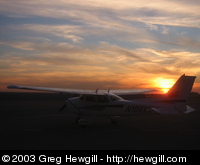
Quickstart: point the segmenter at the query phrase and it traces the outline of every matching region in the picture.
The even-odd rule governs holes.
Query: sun
[[[161,90],[163,93],[167,93],[169,89],[173,86],[174,82],[174,80],[173,79],[169,79],[157,78],[155,81],[156,87],[161,88]]]

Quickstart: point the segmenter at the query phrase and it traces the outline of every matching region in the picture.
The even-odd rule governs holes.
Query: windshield
[[[116,95],[110,95],[110,100],[112,101],[121,100],[122,98]]]
[[[94,102],[98,102],[102,103],[109,102],[108,96],[106,95],[93,95],[89,94],[91,95],[87,94],[82,94],[84,95],[81,95],[79,99],[83,101]]]

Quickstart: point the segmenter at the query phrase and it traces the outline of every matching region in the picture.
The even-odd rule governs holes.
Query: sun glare
[[[158,78],[155,80],[156,86],[157,87],[162,89],[160,90],[164,93],[167,93],[170,88],[171,88],[174,83],[174,80],[172,79],[168,79]]]

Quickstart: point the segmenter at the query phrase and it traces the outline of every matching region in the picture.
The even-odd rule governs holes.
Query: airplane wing
[[[120,89],[118,90],[111,90],[111,93],[113,93],[120,96],[126,95],[141,94],[152,92],[155,92],[157,90],[149,89]]]
[[[43,87],[29,86],[14,85],[10,85],[6,87],[9,89],[17,89],[34,90],[40,91],[55,92],[60,93],[77,94],[85,94],[96,93],[98,91],[98,93],[106,93],[110,92],[120,96],[121,95],[127,95],[140,94],[150,92],[152,92],[156,90],[148,89],[130,89],[122,90],[124,89],[119,90],[89,90],[73,89],[54,88]]]
[[[21,89],[30,90],[43,91],[52,92],[63,93],[78,94],[90,93],[93,91],[88,90],[85,90],[71,89],[55,88],[42,87],[28,86],[14,85],[10,85],[6,87],[9,89]],[[92,92],[94,93],[94,91]]]

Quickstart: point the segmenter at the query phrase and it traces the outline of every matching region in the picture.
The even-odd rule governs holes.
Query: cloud
[[[95,3],[90,0],[80,1],[82,0],[70,0],[66,1],[60,0],[56,1],[50,0],[46,1],[39,0],[31,2],[27,2],[23,0],[17,0],[19,2],[2,0],[0,9],[1,13],[9,15],[30,16],[28,17],[36,16],[53,18],[71,20],[74,22],[81,22],[81,23],[99,26],[121,26],[123,21],[124,20],[137,21],[142,22],[149,25],[155,26],[155,24],[160,25],[176,26],[197,27],[199,28],[200,24],[199,19],[200,15],[198,11],[199,7],[198,1],[191,2],[183,1],[154,0],[152,1],[142,0],[138,0],[134,1],[134,3],[130,0],[125,0],[122,2],[118,0],[112,1],[96,0]]]
[[[5,42],[0,42],[0,45],[6,45],[16,48],[24,50],[34,50],[33,45],[33,43],[27,42],[13,42],[3,41]]]
[[[122,43],[132,43],[139,47],[143,47],[151,45],[157,48],[160,44],[166,45],[165,49],[173,45],[173,48],[181,48],[190,49],[199,47],[199,41],[187,36],[181,36],[179,32],[172,31],[170,26],[197,27],[200,25],[198,12],[193,9],[197,6],[191,4],[186,8],[187,4],[186,2],[180,3],[176,1],[153,1],[146,3],[140,1],[136,1],[133,3],[130,1],[122,1],[124,2],[114,1],[110,2],[98,1],[95,4],[90,1],[60,1],[56,5],[54,1],[41,1],[41,6],[38,6],[38,3],[34,2],[19,1],[16,5],[5,2],[7,1],[2,1],[2,5],[6,5],[5,10],[15,13],[15,12],[24,13],[24,15],[32,17],[39,16],[66,20],[66,24],[30,24],[22,24],[14,26],[5,26],[12,31],[20,32],[22,31],[26,32],[27,36],[31,34],[38,36],[42,35],[52,40],[52,37],[57,37],[60,39],[65,39],[74,43],[75,44],[87,43],[93,41],[109,41],[107,42],[116,41]],[[20,8],[25,5],[25,10]],[[165,38],[167,34],[169,38]],[[159,33],[164,35],[165,36],[159,35]],[[45,7],[42,10],[41,7]],[[14,8],[16,10],[10,10]],[[4,14],[8,12],[4,11]]]
[[[152,38],[150,34],[145,31],[145,30],[140,28],[122,25],[116,27],[110,26],[108,25],[112,23],[108,23],[106,26],[100,25],[97,28],[96,25],[47,25],[29,24],[19,25],[14,27],[12,26],[5,27],[8,29],[13,30],[18,32],[20,31],[29,32],[33,33],[37,35],[39,34],[43,35],[56,36],[62,38],[68,39],[74,42],[75,43],[80,43],[92,37],[92,38],[96,38],[100,39],[101,38],[106,38],[107,40],[108,36],[111,39],[126,42],[140,42],[143,38],[147,39],[152,40]]]
[[[41,34],[48,34],[52,35],[69,39],[76,43],[80,42],[84,39],[82,37],[78,36],[81,32],[79,28],[79,26],[67,25],[35,25],[29,24],[31,25],[26,24],[28,25],[20,25],[13,28],[11,27],[9,28],[14,29],[20,31],[22,30],[35,32]]]
[[[169,28],[168,28],[164,26],[162,28],[162,33],[165,34],[169,34]]]
[[[182,73],[193,74],[198,74],[200,69],[199,65],[199,30],[200,26],[199,1],[195,0],[190,1],[166,0],[135,0],[134,2],[130,0],[117,0],[113,1],[101,0],[91,1],[93,0],[60,0],[56,1],[50,0],[46,1],[40,0],[34,1],[16,0],[1,0],[0,3],[1,24],[0,29],[1,35],[0,44],[1,48],[0,57],[0,64],[1,78],[8,82],[17,82],[27,84],[34,78],[34,84],[50,84],[54,86],[59,81],[61,86],[82,87],[86,88],[88,82],[90,87],[95,87],[95,82],[126,88],[135,86],[140,87],[146,87],[141,85],[137,86],[136,84],[150,84],[150,80],[159,76],[163,76],[175,78]]]
[[[132,59],[138,61],[148,61],[144,56],[144,58],[140,56],[137,52],[130,50],[114,45],[104,42],[101,42],[100,48],[99,49],[101,52],[106,54],[112,57],[113,55],[113,58],[119,57],[128,58],[130,60]]]
[[[55,70],[56,71],[63,70],[77,72],[82,71],[83,73],[90,72],[93,74],[97,73],[99,74],[107,72],[110,73],[122,73],[120,74],[132,73],[133,70],[138,73],[161,74],[179,74],[187,71],[188,72],[195,73],[200,69],[199,64],[199,53],[194,53],[181,51],[177,50],[171,51],[161,51],[152,49],[142,48],[130,50],[118,46],[103,42],[98,46],[87,48],[80,46],[76,45],[72,45],[65,43],[55,44],[57,43],[22,43],[10,43],[6,42],[5,44],[22,49],[24,50],[24,46],[20,47],[19,45],[29,45],[29,48],[25,47],[26,50],[30,50],[32,55],[31,56],[23,55],[12,54],[9,56],[2,56],[1,61],[4,65],[3,66],[11,69],[16,72],[19,72],[32,69],[32,71],[41,72],[42,70],[46,73],[44,70],[49,71]]]

